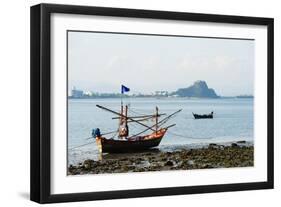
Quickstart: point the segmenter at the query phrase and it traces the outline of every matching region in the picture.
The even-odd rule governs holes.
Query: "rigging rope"
[[[104,135],[115,133],[110,139],[114,138],[118,134],[118,130],[114,130],[116,131],[112,131],[107,133],[100,134],[103,136]],[[88,143],[76,146],[69,149],[70,150],[71,150],[85,146],[91,144],[95,143],[93,142],[89,142],[91,143]],[[92,137],[84,138],[85,139],[87,140],[92,138],[95,139],[95,138],[91,136]]]
[[[167,131],[166,133],[176,136],[188,139],[203,139],[201,140],[208,139],[212,139],[215,137],[201,138],[189,137],[179,134],[178,134],[171,132]]]
[[[141,115],[146,115],[146,114],[138,112],[134,110],[130,107],[130,108],[127,109],[134,114]]]
[[[95,143],[93,142],[89,143],[88,143],[81,145],[70,148],[69,150],[71,150],[85,146],[91,144]]]
[[[156,126],[157,124],[158,126],[158,127],[163,125],[164,124],[173,116],[174,116],[181,111],[183,110],[181,109],[171,114],[160,121],[156,124],[152,125],[151,127],[144,130],[138,133],[131,136],[130,137],[138,136],[139,135],[147,131],[151,128]]]
[[[110,132],[104,133],[102,133],[101,136],[102,136],[115,133],[119,131],[117,130],[115,130]],[[84,138],[87,140],[93,138],[92,136],[90,137]]]
[[[111,139],[115,138],[118,133],[118,129],[115,134],[109,139]]]
[[[133,113],[133,114],[140,115],[144,116],[148,114],[153,114],[156,113],[150,110],[146,110],[136,109],[132,109],[132,107],[129,107],[128,110],[129,111]]]

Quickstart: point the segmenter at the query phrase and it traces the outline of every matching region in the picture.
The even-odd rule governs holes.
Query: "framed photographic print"
[[[265,18],[130,9],[44,4],[31,6],[31,200],[42,203],[94,200],[216,192],[273,188],[273,19]]]

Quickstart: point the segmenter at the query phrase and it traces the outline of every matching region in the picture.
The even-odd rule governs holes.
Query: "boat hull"
[[[197,119],[213,119],[213,115],[198,115],[194,114],[194,118]]]
[[[96,141],[100,152],[103,153],[117,153],[134,152],[146,150],[155,147],[157,147],[160,143],[162,139],[165,134],[166,130],[163,130],[157,133],[154,133],[150,135],[138,137],[134,141],[134,139],[121,140],[107,139],[103,137],[96,138]]]
[[[213,112],[209,114],[199,115],[200,114],[195,114],[193,113],[194,118],[197,119],[213,119]]]

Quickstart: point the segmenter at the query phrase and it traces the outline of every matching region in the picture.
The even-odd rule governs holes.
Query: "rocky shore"
[[[102,159],[98,161],[90,160],[88,159],[76,166],[72,165],[69,165],[68,170],[68,175],[96,174],[111,173],[139,172],[150,171],[184,170],[199,169],[244,167],[249,167],[254,165],[254,147],[244,141],[240,141],[226,145],[212,143],[205,147],[194,149],[180,149],[170,152],[165,152],[157,150],[157,149],[144,152],[121,154],[109,154],[103,155]]]

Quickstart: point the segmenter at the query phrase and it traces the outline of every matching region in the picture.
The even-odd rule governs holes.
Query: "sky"
[[[104,93],[119,93],[121,84],[131,88],[130,93],[149,93],[161,90],[172,92],[180,88],[188,87],[198,80],[203,80],[207,82],[209,88],[213,88],[219,96],[231,96],[249,94],[253,94],[254,88],[254,40],[221,39],[215,38],[206,38],[144,35],[88,32],[74,32],[68,31],[68,76],[69,90],[73,87],[86,91],[90,91]]]

